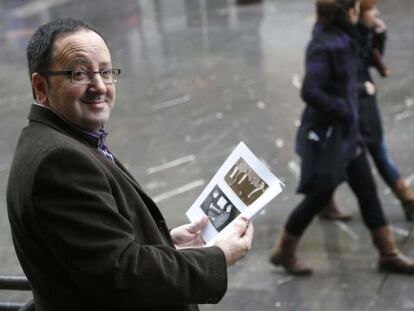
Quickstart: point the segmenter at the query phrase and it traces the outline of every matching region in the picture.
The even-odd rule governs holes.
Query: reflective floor
[[[414,310],[414,278],[379,273],[375,270],[376,256],[366,229],[362,224],[355,200],[347,186],[341,186],[337,194],[337,200],[341,207],[353,213],[354,217],[351,223],[332,223],[316,219],[308,230],[300,246],[299,256],[315,268],[315,275],[305,278],[292,277],[268,264],[269,252],[290,211],[301,199],[295,192],[298,175],[298,159],[293,150],[294,137],[303,105],[298,94],[303,73],[303,51],[309,39],[314,16],[313,0],[265,0],[248,5],[238,5],[236,0],[38,0],[0,0],[0,274],[22,274],[11,241],[6,211],[5,192],[10,163],[20,129],[25,125],[27,113],[32,100],[25,58],[25,49],[28,38],[38,25],[58,17],[79,17],[95,25],[106,37],[116,66],[122,69],[122,77],[117,87],[117,103],[108,126],[110,148],[127,166],[159,205],[171,227],[186,222],[185,212],[236,144],[242,140],[285,182],[287,188],[255,220],[255,239],[252,253],[229,270],[229,292],[217,306],[202,306],[202,310]],[[375,75],[379,90],[379,98],[387,138],[392,155],[409,183],[414,186],[414,121],[414,4],[412,0],[386,0],[379,4],[389,29],[388,47],[386,61],[393,75],[384,81]],[[400,206],[381,180],[377,177],[380,196],[398,242],[407,254],[414,256],[414,241],[411,224],[405,222]],[[0,300],[25,301],[31,295],[2,291]]]

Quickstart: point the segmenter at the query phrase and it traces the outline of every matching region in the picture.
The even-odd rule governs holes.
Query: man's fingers
[[[254,227],[252,223],[250,221],[247,227],[244,235],[250,239],[253,237],[254,231]]]
[[[252,241],[254,233],[254,228],[252,223],[250,222],[245,232],[243,237],[246,241],[248,245],[248,250],[252,249],[251,248]]]

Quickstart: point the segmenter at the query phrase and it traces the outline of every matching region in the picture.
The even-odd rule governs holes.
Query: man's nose
[[[102,78],[99,72],[95,72],[92,80],[89,86],[91,88],[92,88],[101,93],[106,93],[107,89],[107,85],[104,83]]]

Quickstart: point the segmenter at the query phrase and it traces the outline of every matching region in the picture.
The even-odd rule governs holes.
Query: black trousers
[[[387,223],[377,192],[377,189],[365,151],[363,151],[360,155],[349,163],[346,169],[347,173],[347,181],[357,198],[362,217],[365,224],[370,230],[374,230],[388,224]],[[298,237],[302,235],[313,219],[326,205],[333,194],[334,189],[326,193],[318,194],[306,194],[304,199],[293,211],[290,215],[285,226],[285,230],[290,234]]]

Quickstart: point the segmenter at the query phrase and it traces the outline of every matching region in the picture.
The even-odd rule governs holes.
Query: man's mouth
[[[90,104],[97,104],[105,102],[105,98],[85,98],[81,100],[84,102]]]

